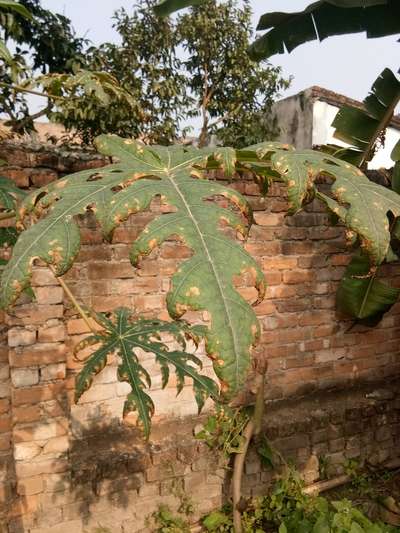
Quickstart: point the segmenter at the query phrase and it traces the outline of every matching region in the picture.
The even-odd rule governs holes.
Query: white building
[[[362,108],[362,103],[317,86],[313,86],[293,96],[284,99],[274,104],[274,114],[280,131],[279,140],[293,145],[297,148],[310,148],[314,146],[325,144],[336,144],[342,146],[348,146],[333,136],[334,130],[331,126],[335,116],[341,106],[346,105]],[[393,147],[400,138],[400,115],[394,116],[386,133],[385,145],[379,149],[369,165],[369,169],[390,168],[394,165],[390,157]]]

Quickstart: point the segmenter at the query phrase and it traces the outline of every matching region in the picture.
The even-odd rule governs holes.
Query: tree
[[[84,120],[74,123],[67,122],[66,127],[74,127],[92,138],[102,133],[113,133],[124,136],[139,137],[149,142],[167,143],[176,139],[181,132],[180,125],[186,116],[186,110],[192,104],[192,100],[186,89],[186,80],[181,70],[181,62],[177,54],[178,41],[173,22],[155,16],[151,8],[152,4],[149,0],[143,0],[136,8],[131,17],[123,8],[114,14],[115,26],[123,42],[119,45],[105,43],[98,48],[92,47],[88,52],[88,60],[85,64],[85,68],[105,71],[113,76],[125,90],[131,94],[135,101],[135,109],[128,109],[115,103],[106,115],[101,115],[96,108],[96,103],[86,100],[81,102],[80,109],[90,109],[94,120]],[[61,113],[59,119],[63,123],[63,117]]]
[[[132,16],[122,9],[115,13],[115,26],[122,38],[122,45],[105,44],[97,49],[91,48],[91,57],[85,68],[101,69],[113,75],[125,89],[133,95],[137,102],[137,110],[128,112],[117,105],[108,116],[102,117],[96,112],[98,123],[81,121],[77,126],[80,131],[89,130],[93,136],[105,132],[111,132],[121,135],[140,136],[150,142],[168,143],[187,132],[187,124],[201,113],[200,145],[204,145],[213,133],[224,143],[243,146],[260,141],[272,136],[273,128],[268,118],[268,113],[274,99],[280,90],[288,86],[289,82],[281,77],[281,68],[251,61],[243,52],[249,45],[252,33],[251,26],[251,13],[248,3],[239,8],[236,0],[231,0],[225,4],[219,4],[214,0],[208,0],[206,4],[192,10],[175,21],[157,18],[151,8],[155,4],[150,0],[141,0]],[[92,107],[90,101],[82,101],[82,107]]]
[[[252,34],[251,23],[251,10],[247,0],[240,8],[235,0],[219,3],[214,0],[208,0],[177,19],[177,28],[181,43],[189,57],[182,63],[186,71],[189,88],[195,99],[195,109],[201,109],[201,127],[199,141],[200,146],[205,145],[210,135],[214,134],[224,144],[239,147],[259,142],[267,138],[271,139],[276,134],[268,116],[273,102],[280,90],[288,87],[289,81],[281,78],[281,68],[270,66],[267,62],[255,63],[242,51],[248,48]]]
[[[13,41],[16,50],[14,54],[9,53],[0,64],[0,84],[2,88],[0,99],[0,113],[5,113],[9,120],[9,125],[17,131],[27,131],[33,128],[33,120],[47,113],[49,106],[38,116],[31,117],[28,104],[23,92],[15,90],[14,84],[29,83],[32,77],[32,71],[39,70],[43,73],[52,72],[72,72],[73,65],[83,52],[86,41],[76,36],[69,19],[59,14],[55,14],[42,8],[39,0],[22,0],[18,3],[4,0],[4,14],[0,18],[0,26],[3,30],[4,42]]]
[[[42,8],[39,0],[22,0],[20,4],[7,0],[0,0],[0,26],[3,30],[4,44],[0,43],[0,112],[9,117],[5,124],[17,133],[34,131],[34,121],[43,116],[56,120],[61,113],[65,124],[68,128],[71,121],[77,125],[83,120],[92,121],[93,115],[89,103],[93,102],[99,115],[107,115],[111,105],[121,107],[128,113],[136,106],[130,94],[123,90],[115,79],[109,74],[96,71],[85,71],[81,67],[84,49],[88,43],[85,39],[76,37],[70,20],[62,15],[56,14]],[[37,113],[31,114],[25,95],[30,93],[47,99],[46,105]],[[9,39],[17,46],[13,56],[4,45]],[[38,69],[42,74],[37,77]]]

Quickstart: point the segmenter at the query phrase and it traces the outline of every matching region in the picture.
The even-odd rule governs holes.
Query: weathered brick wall
[[[56,279],[47,268],[36,266],[34,273],[35,303],[23,299],[5,318],[0,340],[0,495],[3,530],[10,533],[83,533],[100,525],[114,532],[135,533],[145,528],[144,519],[161,501],[177,507],[183,489],[197,502],[197,515],[220,504],[228,490],[229,474],[219,458],[191,437],[196,420],[190,385],[177,397],[172,383],[163,392],[159,373],[150,356],[145,361],[153,380],[152,396],[157,407],[151,442],[145,445],[134,427],[134,418],[121,422],[122,407],[127,386],[116,381],[116,360],[110,362],[76,406],[73,402],[74,377],[81,365],[72,357],[72,347],[89,333],[66,299]],[[317,477],[316,456],[330,457],[332,473],[339,473],[345,458],[357,456],[378,463],[396,457],[399,439],[399,400],[395,389],[399,373],[398,345],[400,336],[399,319],[400,306],[396,306],[377,328],[369,330],[337,318],[334,303],[336,286],[349,259],[341,227],[331,227],[321,207],[316,202],[294,217],[285,217],[286,203],[283,189],[274,184],[267,199],[260,198],[256,186],[248,180],[234,185],[247,196],[255,211],[255,224],[245,246],[262,264],[269,284],[266,299],[255,308],[262,325],[262,337],[256,356],[268,358],[266,433],[279,450],[296,459],[310,481]],[[150,211],[136,216],[116,230],[111,244],[105,244],[92,218],[81,217],[82,247],[77,261],[67,277],[68,284],[79,299],[99,311],[109,311],[118,306],[128,306],[141,313],[166,318],[165,299],[171,274],[190,250],[170,241],[147,257],[137,271],[131,267],[128,258],[130,244],[153,215]],[[2,171],[25,188],[40,186],[68,172],[98,167],[107,162],[99,156],[36,146],[1,145],[0,156],[10,164]],[[263,471],[253,454],[247,464],[245,486],[251,494],[264,490],[272,474]],[[250,300],[255,297],[255,290],[244,283],[240,290]],[[394,284],[400,284],[395,265],[386,269]],[[211,365],[206,361],[205,372],[212,374]],[[153,210],[167,210],[154,202]],[[251,400],[251,386],[244,399]],[[378,390],[374,399],[365,396]]]

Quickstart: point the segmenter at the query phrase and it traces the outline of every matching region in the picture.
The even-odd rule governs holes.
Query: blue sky
[[[285,75],[294,75],[293,85],[284,95],[294,94],[312,85],[318,85],[357,99],[363,99],[372,83],[386,65],[396,71],[399,67],[399,45],[394,36],[377,39],[366,39],[364,34],[330,38],[321,43],[315,42],[301,46],[290,54],[278,55],[271,58],[273,64],[282,66]],[[130,12],[135,0],[42,0],[43,7],[63,13],[70,18],[79,35],[84,34],[96,44],[106,41],[116,41],[118,37],[112,26],[112,16],[114,11],[122,6]],[[250,0],[254,13],[254,25],[262,13],[275,10],[286,11],[300,10],[311,2],[311,0]]]

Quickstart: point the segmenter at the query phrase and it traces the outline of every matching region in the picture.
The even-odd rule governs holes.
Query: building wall
[[[291,144],[299,148],[311,148],[313,140],[313,102],[311,88],[292,96],[281,100],[275,103],[272,110],[274,118],[279,129],[279,133],[278,138],[280,142]]]
[[[144,519],[162,502],[177,508],[183,493],[191,496],[196,505],[195,518],[225,501],[229,486],[229,472],[222,457],[193,439],[193,429],[198,422],[189,384],[178,398],[172,384],[162,391],[159,372],[150,358],[145,361],[154,381],[151,394],[157,407],[150,442],[144,443],[132,417],[123,422],[120,418],[126,387],[115,379],[115,359],[94,379],[94,385],[75,406],[73,399],[75,376],[81,365],[73,356],[73,347],[89,333],[84,323],[71,308],[55,278],[45,266],[35,266],[33,282],[36,299],[33,303],[25,297],[5,316],[0,334],[0,495],[1,509],[0,522],[5,533],[90,533],[100,525],[118,533],[149,531]],[[262,327],[261,341],[253,356],[268,360],[265,433],[276,448],[296,461],[310,482],[318,477],[318,455],[329,458],[333,475],[342,471],[344,459],[357,456],[378,463],[398,456],[400,400],[398,390],[399,373],[400,305],[396,305],[376,329],[366,329],[336,315],[335,291],[349,258],[341,227],[331,227],[321,205],[315,202],[294,217],[285,216],[287,206],[284,189],[273,184],[267,199],[261,198],[254,183],[244,180],[231,184],[247,196],[254,209],[256,222],[244,246],[262,265],[268,284],[266,299],[255,308]],[[109,311],[119,306],[128,306],[145,315],[166,318],[165,301],[170,276],[190,250],[170,240],[143,261],[140,269],[134,271],[128,260],[129,246],[155,212],[167,209],[154,203],[151,211],[133,217],[116,230],[111,244],[105,244],[92,218],[81,216],[82,244],[80,255],[66,278],[75,296],[98,311]],[[38,187],[68,172],[105,165],[105,159],[92,153],[4,143],[0,148],[0,156],[10,164],[2,171],[24,188]],[[245,492],[255,494],[265,491],[273,474],[262,469],[253,450],[246,467]],[[253,402],[252,376],[239,401]],[[239,290],[250,300],[256,296],[244,279]],[[398,287],[397,265],[390,265],[385,272]],[[213,370],[204,357],[206,374]]]
[[[347,144],[339,140],[334,137],[334,129],[331,125],[339,109],[340,108],[326,102],[317,100],[314,104],[313,109],[313,119],[312,146],[332,143],[341,146],[348,146]],[[384,146],[381,147],[368,165],[369,169],[391,168],[394,164],[390,156],[395,144],[400,140],[400,130],[393,127],[388,127],[386,133]]]

